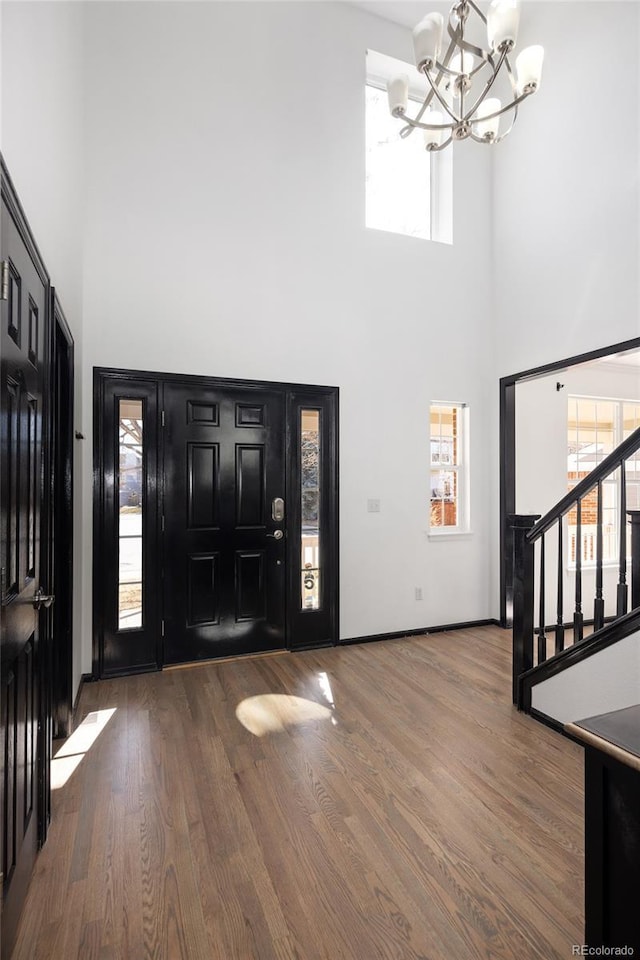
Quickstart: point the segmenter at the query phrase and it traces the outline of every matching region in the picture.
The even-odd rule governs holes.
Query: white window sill
[[[436,541],[439,540],[469,540],[473,538],[473,531],[469,530],[459,530],[455,529],[451,530],[444,529],[425,531],[427,539]]]

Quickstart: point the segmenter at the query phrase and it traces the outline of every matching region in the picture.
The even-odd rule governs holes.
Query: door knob
[[[31,602],[36,610],[38,610],[42,607],[49,608],[55,600],[55,595],[44,595],[41,588],[39,588],[32,599]]]
[[[273,533],[269,534],[267,534],[267,537],[270,537],[279,540],[283,539],[284,535],[284,531],[280,529],[276,529]]]

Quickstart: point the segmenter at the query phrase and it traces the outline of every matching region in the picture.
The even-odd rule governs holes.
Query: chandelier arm
[[[511,84],[513,94],[517,97],[517,81],[516,76],[511,66],[510,59],[509,61],[508,55],[505,59],[505,63],[507,71]]]
[[[461,37],[458,45],[461,49],[469,52],[475,55],[483,61],[483,63],[489,62],[491,58],[491,52],[487,51],[482,48],[468,42]],[[481,68],[483,64],[481,63],[476,70]]]
[[[488,144],[494,145],[499,143],[507,137],[511,133],[517,117],[518,109],[517,105],[514,101],[507,109],[513,108],[514,112],[510,125],[500,136],[489,139],[478,137],[471,128],[469,135],[475,142],[487,145]]]
[[[468,5],[472,8],[475,12],[486,25],[487,19],[480,9],[473,0],[467,0]]]
[[[442,143],[441,145],[437,146],[432,146],[427,148],[427,152],[431,153],[432,152],[439,152],[443,150],[451,144],[453,140],[453,135],[450,135],[447,140]]]
[[[463,25],[461,20],[454,28],[452,24],[453,8],[450,12],[449,19],[447,23],[447,30],[450,40],[448,48],[442,63],[447,73],[452,73],[448,69],[448,64],[455,50],[459,49],[460,45],[463,41]]]
[[[456,124],[460,122],[461,117],[456,115],[441,94],[437,87],[437,80],[435,84],[426,68],[423,71],[431,87],[432,94],[434,94],[440,103],[454,122]],[[425,101],[424,108],[416,118],[418,120],[422,116],[427,105],[427,101]]]
[[[479,119],[483,121],[493,119],[502,115],[513,109],[517,115],[517,106],[526,98],[531,95],[531,92],[524,92],[508,104],[507,104],[500,109]],[[514,119],[515,121],[515,114]]]
[[[488,95],[506,58],[506,49],[500,55],[497,65],[493,66],[493,74],[486,83],[484,90],[479,97],[476,102],[463,118],[464,123],[465,122],[469,121],[478,108]]]
[[[400,135],[404,140],[411,133],[413,129],[418,129],[436,131],[448,130],[453,131],[458,125],[458,121],[451,123],[431,124],[420,121],[413,120],[404,115],[402,119],[406,121],[407,127],[401,128]]]
[[[475,55],[485,62],[491,58],[491,52],[486,51],[482,48],[470,43],[464,39],[464,23],[466,19],[459,19],[457,26],[454,28],[452,24],[455,8],[455,4],[450,12],[447,27],[447,31],[452,41],[461,49],[469,52]],[[467,6],[473,9],[483,22],[487,22],[485,17],[477,6],[472,0],[468,0]]]
[[[432,101],[435,91],[432,89],[427,95],[416,116],[415,120],[420,121],[426,110]],[[439,83],[446,68],[436,61],[435,65],[438,71],[438,75],[435,81],[435,86]],[[455,42],[453,39],[445,55],[445,62],[449,60],[456,46]],[[425,64],[423,71],[432,87],[434,86]],[[405,135],[406,138],[413,130],[410,129]]]
[[[439,72],[439,75],[435,83],[439,82],[442,77],[442,73],[446,73],[449,75],[455,76],[458,74],[449,69],[448,65],[456,49],[458,49],[458,31],[453,32],[449,28],[449,35],[451,39],[442,61],[436,61],[435,65]]]
[[[459,27],[459,46],[461,51],[460,56],[460,66],[463,76],[465,72],[464,65],[465,60],[463,51],[465,42],[464,35],[465,26],[469,8],[464,5],[464,0],[460,0],[462,2]],[[459,86],[459,112],[461,119],[464,115],[465,111],[465,100],[466,88],[465,83],[463,80]]]

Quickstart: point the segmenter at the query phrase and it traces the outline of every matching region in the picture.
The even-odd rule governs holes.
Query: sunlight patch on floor
[[[58,789],[65,785],[116,711],[116,707],[92,712],[87,715],[75,731],[62,745],[55,754],[51,764],[51,786],[52,790]]]
[[[333,714],[328,707],[314,701],[295,696],[280,694],[264,694],[248,698],[240,702],[236,710],[236,717],[243,726],[254,735],[259,737],[269,734],[281,732],[288,728],[298,726],[308,722],[329,719]]]

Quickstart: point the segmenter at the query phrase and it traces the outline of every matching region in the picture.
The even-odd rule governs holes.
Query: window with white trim
[[[365,97],[366,157],[366,227],[418,238],[452,243],[452,151],[430,152],[425,149],[422,130],[415,130],[405,140],[399,136],[404,123],[390,115],[386,87],[389,78],[403,73],[409,77],[409,98],[422,102],[426,93],[426,80],[412,65],[373,51],[368,51]]]
[[[568,490],[572,489],[599,464],[625,439],[640,426],[640,402],[583,396],[568,396],[568,447],[567,472]],[[617,563],[619,552],[620,471],[616,471],[602,483],[603,541],[603,563]],[[597,545],[597,488],[582,500],[581,517],[581,556],[583,565],[595,564]],[[640,509],[640,457],[636,455],[626,462],[626,489],[627,509]],[[575,509],[567,515],[568,548],[569,565],[575,565],[577,541],[577,513]]]
[[[467,532],[469,528],[469,480],[468,431],[469,412],[467,404],[459,402],[434,402],[430,406],[430,531],[437,533]]]

